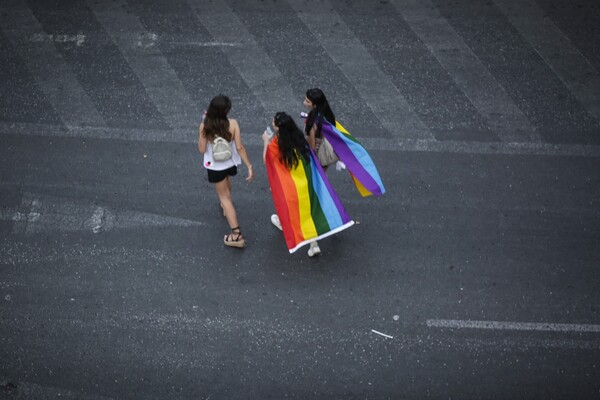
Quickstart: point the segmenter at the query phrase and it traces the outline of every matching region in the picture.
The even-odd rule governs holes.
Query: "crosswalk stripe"
[[[563,83],[580,102],[591,116],[600,122],[600,75],[596,69],[550,19],[546,17],[544,13],[533,0],[494,0],[499,9],[508,17],[510,21],[543,59]]]
[[[286,111],[290,113],[301,108],[302,96],[295,95],[290,85],[269,57],[252,36],[237,16],[223,0],[217,0],[209,2],[198,0],[187,0],[188,4],[195,12],[202,24],[209,32],[217,43],[236,43],[242,45],[236,46],[221,46],[223,52],[254,94],[265,110],[265,115],[255,117],[259,119],[264,119],[266,125],[276,111]]]
[[[174,132],[179,132],[177,128],[188,128],[197,126],[201,117],[199,109],[184,87],[177,75],[156,45],[150,45],[146,43],[148,38],[153,38],[152,34],[146,31],[136,16],[127,12],[125,3],[121,0],[117,0],[110,2],[102,2],[88,1],[88,5],[109,34],[121,53],[142,83],[152,101]],[[189,131],[188,135],[194,132]]]
[[[504,142],[447,141],[425,140],[372,139],[369,138],[360,140],[367,150],[392,151],[429,152],[475,154],[529,155],[552,156],[600,157],[600,146],[594,145],[578,145],[514,142],[510,143]]]
[[[49,40],[38,40],[47,36],[37,19],[24,2],[17,0],[3,0],[0,4],[0,25],[36,81],[50,104],[58,114],[66,125],[77,126],[81,125],[94,126],[106,126],[105,122],[76,78],[68,65],[57,50],[53,42]]]
[[[424,43],[432,54],[444,68],[469,99],[482,116],[486,118],[492,130],[505,142],[540,142],[540,137],[528,119],[512,100],[505,90],[497,81],[451,26],[439,13],[434,5],[428,0],[394,0],[393,4],[413,30]]]
[[[360,95],[392,136],[416,139],[429,139],[433,137],[430,131],[421,120],[389,76],[381,70],[371,55],[331,6],[325,2],[321,2],[318,7],[309,7],[296,1],[289,1],[290,6],[295,10],[299,17],[316,38],[345,75],[355,87]]]
[[[368,151],[425,152],[474,154],[525,155],[555,156],[600,157],[600,145],[583,145],[532,143],[515,142],[511,143],[501,142],[449,141],[438,141],[434,139],[411,139],[395,138],[391,139],[375,138],[361,138],[361,142]],[[105,128],[73,127],[67,132],[59,126],[49,124],[7,123],[0,121],[0,135],[7,134],[59,137],[77,137],[101,139],[131,140],[149,142],[188,143],[196,143],[195,135],[189,135],[189,130],[183,129],[173,134],[169,131],[157,129]],[[262,141],[259,134],[248,134],[243,137],[248,147],[262,147]]]
[[[600,324],[577,324],[555,323],[510,322],[506,321],[491,321],[469,320],[428,319],[425,324],[429,327],[460,329],[476,329],[499,330],[545,331],[556,332],[573,332],[600,333]]]

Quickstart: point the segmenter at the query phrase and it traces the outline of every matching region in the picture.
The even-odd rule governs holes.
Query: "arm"
[[[232,131],[234,136],[234,140],[237,151],[248,170],[248,175],[246,179],[249,183],[254,179],[253,172],[253,168],[242,142],[240,130],[239,125],[235,119],[231,119],[230,122],[230,127]]]
[[[199,132],[198,149],[201,154],[204,154],[206,151],[207,140],[203,133],[204,127],[204,126],[202,122],[199,127]]]
[[[317,125],[315,124],[314,123],[309,132],[309,136],[308,140],[309,146],[313,151],[316,151],[316,137]]]
[[[270,140],[270,138],[266,130],[265,130],[262,136],[263,144],[263,154],[262,152],[263,158],[263,162],[266,163],[266,156],[267,150]]]

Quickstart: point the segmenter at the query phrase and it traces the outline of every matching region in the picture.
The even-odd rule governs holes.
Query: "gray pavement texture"
[[[596,0],[366,0],[88,0],[2,0],[0,8],[0,399],[600,399],[600,9]],[[305,90],[313,86],[324,89],[338,118],[369,150],[389,191],[381,198],[360,198],[346,173],[327,172],[349,213],[358,224],[321,242],[322,255],[309,259],[304,248],[290,256],[280,233],[269,222],[273,207],[262,162],[260,135],[276,110],[299,115]],[[228,228],[197,151],[197,124],[210,99],[219,92],[229,95],[256,173],[256,181],[246,184],[244,166],[233,182],[233,196],[248,246],[242,250],[224,248],[222,239]]]

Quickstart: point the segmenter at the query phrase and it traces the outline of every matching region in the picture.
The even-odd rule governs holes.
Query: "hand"
[[[246,179],[247,182],[252,182],[254,178],[253,169],[252,165],[251,167],[250,165],[248,168],[248,175]]]
[[[263,143],[266,144],[268,143],[271,138],[268,134],[266,130],[265,130],[262,136]]]

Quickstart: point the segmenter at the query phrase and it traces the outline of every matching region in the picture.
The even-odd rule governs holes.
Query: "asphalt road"
[[[600,51],[600,5],[591,0],[496,0],[487,2],[426,0],[358,1],[199,1],[88,1],[4,0],[0,8],[0,399],[600,399]],[[307,88],[322,87],[341,123],[363,143],[377,164],[388,192],[381,198],[360,198],[346,172],[327,172],[356,226],[320,242],[322,255],[309,259],[305,248],[289,255],[281,233],[269,223],[273,207],[261,158],[260,134],[276,110],[298,115]],[[228,228],[197,151],[197,124],[211,97],[219,93],[229,94],[257,175],[253,183],[244,182],[245,167],[234,180],[234,199],[248,246],[243,250],[226,248],[221,241]]]

